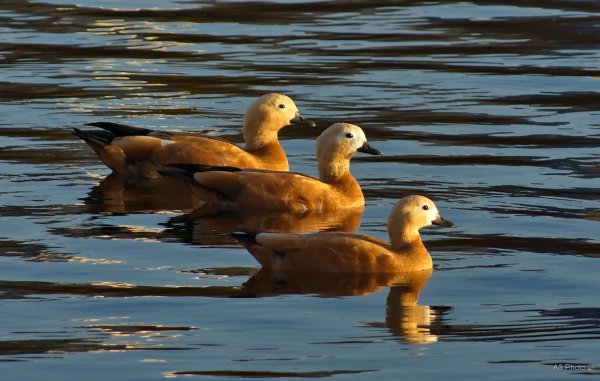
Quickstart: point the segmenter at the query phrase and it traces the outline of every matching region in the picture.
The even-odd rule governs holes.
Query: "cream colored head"
[[[262,96],[250,105],[244,116],[244,121],[243,134],[248,148],[258,148],[277,139],[277,134],[280,129],[286,126],[294,124],[299,125],[314,126],[314,123],[302,117],[292,99],[284,95],[275,93],[270,93]]]
[[[400,247],[411,242],[419,237],[419,229],[432,225],[432,224],[449,227],[454,227],[455,225],[442,217],[433,201],[423,196],[417,195],[413,195],[402,198],[398,201],[393,208],[388,219],[388,233],[393,247]]]
[[[331,176],[335,176],[340,175],[348,171],[350,158],[358,151],[375,155],[382,155],[379,151],[370,146],[362,129],[356,125],[345,123],[335,123],[322,132],[317,139],[316,146],[320,178],[323,180]]]
[[[366,137],[361,128],[355,125],[346,123],[335,123],[322,132],[317,139],[317,156],[321,157],[326,155],[326,153],[334,153],[338,156],[350,159],[367,141]]]

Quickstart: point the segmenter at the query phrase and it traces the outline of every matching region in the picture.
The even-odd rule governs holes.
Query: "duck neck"
[[[249,153],[262,160],[263,162],[264,169],[281,170],[285,171],[289,170],[287,158],[285,152],[277,140],[276,140],[269,143],[260,145],[259,147],[252,149],[247,146],[246,151]]]
[[[318,167],[319,177],[321,181],[328,183],[335,183],[348,178],[349,177],[353,178],[350,173],[349,168],[349,159],[337,157],[334,155],[326,155],[328,156],[318,157]]]
[[[245,125],[243,130],[243,134],[245,142],[246,147],[248,150],[252,150],[259,149],[263,147],[271,145],[280,146],[278,140],[278,131],[269,129],[264,127],[260,125],[255,126],[251,125]]]
[[[420,246],[424,246],[421,240],[418,230],[413,229],[409,229],[405,226],[397,226],[392,223],[388,223],[388,233],[390,238],[390,242],[393,249],[402,249],[407,247]]]

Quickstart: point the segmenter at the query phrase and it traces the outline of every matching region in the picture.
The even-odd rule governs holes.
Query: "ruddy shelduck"
[[[249,107],[244,116],[243,133],[245,144],[243,148],[225,140],[207,136],[187,133],[163,132],[113,123],[103,122],[88,124],[103,130],[82,130],[74,128],[73,133],[87,143],[107,166],[115,172],[122,174],[150,177],[158,176],[156,168],[162,165],[177,163],[236,166],[242,168],[256,168],[286,171],[289,169],[286,155],[278,140],[278,131],[289,125],[315,126],[315,123],[302,117],[292,99],[282,94],[270,93],[262,96]]]
[[[236,239],[253,255],[263,268],[275,271],[343,273],[392,273],[427,270],[432,268],[432,259],[420,238],[419,229],[433,224],[454,228],[454,224],[442,217],[434,203],[424,196],[412,195],[400,199],[393,208],[388,219],[388,231],[390,242],[359,233],[323,232],[304,234],[258,232],[244,231],[232,233],[231,236]]]
[[[358,151],[374,155],[382,155],[379,151],[369,145],[364,133],[360,127],[346,123],[335,123],[318,136],[316,145],[319,179],[303,174],[290,172],[244,169],[229,167],[213,167],[190,165],[177,165],[165,167],[158,171],[162,174],[186,178],[207,192],[204,200],[209,204],[219,205],[224,208],[248,208],[286,210],[300,212],[310,210],[327,210],[363,207],[364,197],[359,184],[351,174],[349,169],[351,157]]]

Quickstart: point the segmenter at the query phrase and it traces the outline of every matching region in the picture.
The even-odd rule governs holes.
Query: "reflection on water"
[[[359,227],[364,208],[354,208],[337,210],[326,213],[312,210],[301,212],[278,211],[249,209],[224,212],[209,206],[203,206],[190,213],[172,218],[166,223],[166,234],[179,236],[186,242],[202,245],[209,245],[214,246],[238,244],[227,234],[243,229],[248,229],[258,231],[283,232],[294,232],[299,233],[315,231],[352,231]]]
[[[425,286],[432,271],[396,274],[346,274],[342,276],[314,273],[276,273],[262,270],[254,274],[242,285],[228,287],[218,286],[193,287],[175,286],[143,286],[125,283],[105,282],[97,282],[86,284],[39,282],[35,281],[27,282],[0,281],[1,288],[6,292],[12,292],[23,297],[44,294],[65,294],[110,297],[145,296],[214,297],[262,297],[292,294],[315,294],[324,297],[357,296],[370,294],[388,286],[395,288],[394,303],[405,305],[415,305],[420,292]],[[199,270],[195,272],[229,276],[235,274],[252,273],[244,269],[221,268]]]
[[[105,178],[97,185],[93,187],[84,201],[90,213],[108,212],[113,213],[129,213],[171,211],[190,211],[200,207],[203,203],[196,196],[195,189],[187,182],[173,178],[171,182],[161,178],[133,178],[116,174],[111,174]]]
[[[598,374],[597,347],[599,332],[597,262],[600,251],[598,231],[599,146],[598,35],[600,1],[541,0],[397,2],[315,1],[197,1],[9,0],[0,3],[0,89],[0,269],[0,324],[5,328],[0,350],[3,379],[119,379],[126,373],[147,380],[182,376],[244,378],[342,378],[395,380],[403,378],[460,378],[545,379]],[[355,159],[353,171],[367,198],[364,210],[317,214],[261,213],[254,211],[216,213],[198,202],[191,187],[171,179],[139,180],[110,176],[94,154],[69,131],[90,122],[115,121],[165,131],[201,132],[242,142],[239,126],[245,108],[256,96],[272,91],[290,94],[319,123],[316,129],[289,128],[280,138],[293,170],[315,175],[314,140],[324,127],[338,121],[356,122],[387,156]],[[266,273],[226,234],[239,228],[274,231],[355,230],[382,238],[386,236],[385,218],[396,199],[413,193],[428,195],[461,226],[457,234],[433,229],[422,233],[436,266],[432,276],[331,276]],[[556,372],[555,364],[583,364],[585,370]]]
[[[47,294],[60,294],[83,295],[97,297],[135,297],[146,296],[181,297],[218,297],[257,298],[296,294],[305,294],[318,295],[325,298],[367,295],[389,287],[389,292],[386,303],[385,324],[394,335],[414,344],[435,342],[438,338],[430,333],[430,326],[439,319],[430,307],[417,304],[420,295],[433,271],[425,271],[396,274],[356,274],[286,273],[261,270],[240,286],[229,287],[215,286],[193,287],[158,287],[116,283],[70,284],[61,284],[42,282],[14,282],[0,281],[0,288],[4,293],[3,298],[29,298],[34,295]],[[86,326],[116,337],[145,335],[149,332],[158,332],[174,330],[189,330],[194,328],[140,326],[97,324]],[[237,269],[225,269],[210,269],[213,275],[240,273]]]
[[[262,269],[244,284],[244,290],[250,296],[271,296],[287,294],[315,294],[323,297],[352,296],[367,295],[388,286],[394,286],[397,290],[403,290],[393,302],[405,305],[413,305],[417,302],[419,293],[425,286],[431,274],[431,271],[414,272],[395,274],[371,274],[367,273],[357,274],[337,274],[272,272]]]
[[[395,274],[333,274],[313,273],[309,274],[297,273],[275,273],[262,269],[245,283],[243,291],[249,295],[260,297],[290,294],[314,294],[324,297],[352,296],[367,295],[378,291],[385,287],[389,287],[389,292],[386,302],[385,325],[393,335],[401,337],[408,343],[417,344],[429,343],[437,341],[437,337],[430,332],[430,326],[437,320],[436,313],[429,306],[417,305],[419,295],[427,283],[432,271],[425,271]]]

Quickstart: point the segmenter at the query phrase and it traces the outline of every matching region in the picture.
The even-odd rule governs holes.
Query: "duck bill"
[[[378,150],[369,145],[367,142],[363,142],[365,143],[356,151],[369,154],[374,155],[382,156],[382,153]]]
[[[436,218],[432,222],[432,224],[445,227],[456,227],[456,225],[450,221],[444,218],[439,214],[438,214]]]
[[[290,124],[293,125],[303,126],[314,127],[316,126],[316,123],[305,118],[301,116],[302,115],[298,112],[297,111],[294,118],[290,120]]]

